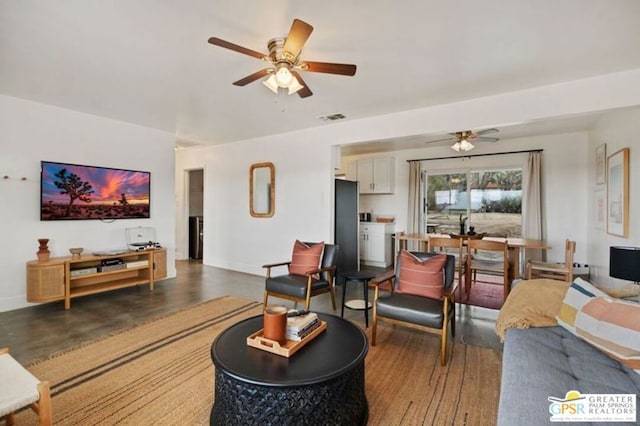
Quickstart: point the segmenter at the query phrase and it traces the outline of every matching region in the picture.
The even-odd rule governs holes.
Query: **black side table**
[[[327,329],[321,333],[297,352],[288,358],[248,346],[245,338],[262,328],[262,316],[253,317],[233,325],[218,335],[211,346],[211,357],[215,367],[215,400],[210,417],[210,425],[300,425],[304,424],[357,425],[366,425],[368,417],[368,405],[365,393],[365,359],[368,349],[368,341],[363,331],[353,323],[333,315],[318,313],[319,318],[327,323]]]
[[[344,273],[345,281],[343,285],[341,316],[344,317],[344,310],[345,306],[350,309],[357,310],[363,310],[365,317],[365,326],[368,327],[368,310],[371,309],[372,305],[369,301],[368,294],[368,282],[375,277],[375,273],[364,271],[349,271]],[[356,299],[347,301],[345,300],[347,283],[351,281],[363,283],[363,299]]]

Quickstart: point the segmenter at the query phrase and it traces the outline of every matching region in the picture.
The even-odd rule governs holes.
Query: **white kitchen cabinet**
[[[394,192],[394,167],[395,159],[391,157],[381,157],[379,158],[370,158],[362,159],[348,163],[346,175],[348,180],[356,180],[359,182],[360,194],[389,194]]]
[[[358,180],[357,171],[357,166],[358,162],[355,160],[347,163],[345,176],[347,180],[352,181],[356,181]]]
[[[391,237],[395,227],[395,223],[384,223],[366,222],[360,224],[360,261],[366,265],[381,267],[386,267],[392,265],[391,241]]]

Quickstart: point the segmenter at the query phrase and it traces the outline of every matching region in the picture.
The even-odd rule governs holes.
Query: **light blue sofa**
[[[502,426],[537,426],[550,424],[550,403],[548,397],[563,398],[569,390],[576,390],[583,394],[636,394],[636,407],[640,409],[640,375],[606,355],[561,327],[557,326],[525,329],[511,328],[506,331],[504,343],[502,378],[497,425]],[[584,426],[591,423],[570,423]],[[631,423],[614,423],[618,425]]]

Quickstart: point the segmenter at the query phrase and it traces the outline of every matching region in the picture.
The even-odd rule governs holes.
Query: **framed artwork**
[[[606,144],[602,144],[596,147],[595,165],[596,175],[596,184],[604,184],[606,181]]]
[[[607,174],[607,233],[624,237],[628,237],[629,211],[629,148],[623,148],[608,157],[606,166]]]
[[[595,228],[597,229],[604,230],[606,221],[606,216],[607,212],[606,205],[606,197],[604,189],[600,189],[595,191],[595,211]]]

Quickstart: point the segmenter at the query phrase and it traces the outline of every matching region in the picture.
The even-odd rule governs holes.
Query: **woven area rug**
[[[504,299],[504,292],[503,288],[502,277],[497,276],[483,275],[479,274],[476,281],[472,284],[470,294],[468,299],[464,290],[464,284],[459,289],[459,293],[456,297],[456,302],[464,304],[498,310],[502,307]]]
[[[212,341],[224,329],[245,318],[260,314],[263,306],[259,303],[237,297],[223,297],[52,356],[48,359],[28,365],[28,369],[38,377],[51,383],[54,425],[126,424],[143,425],[208,425],[210,411],[214,400],[214,373],[209,351]],[[378,345],[370,348],[366,361],[366,393],[369,404],[369,425],[494,424],[496,419],[501,363],[500,356],[494,350],[457,344],[453,348],[453,356],[446,367],[439,366],[439,337],[383,324],[379,326]],[[16,425],[37,424],[36,416],[28,409],[16,415]]]

